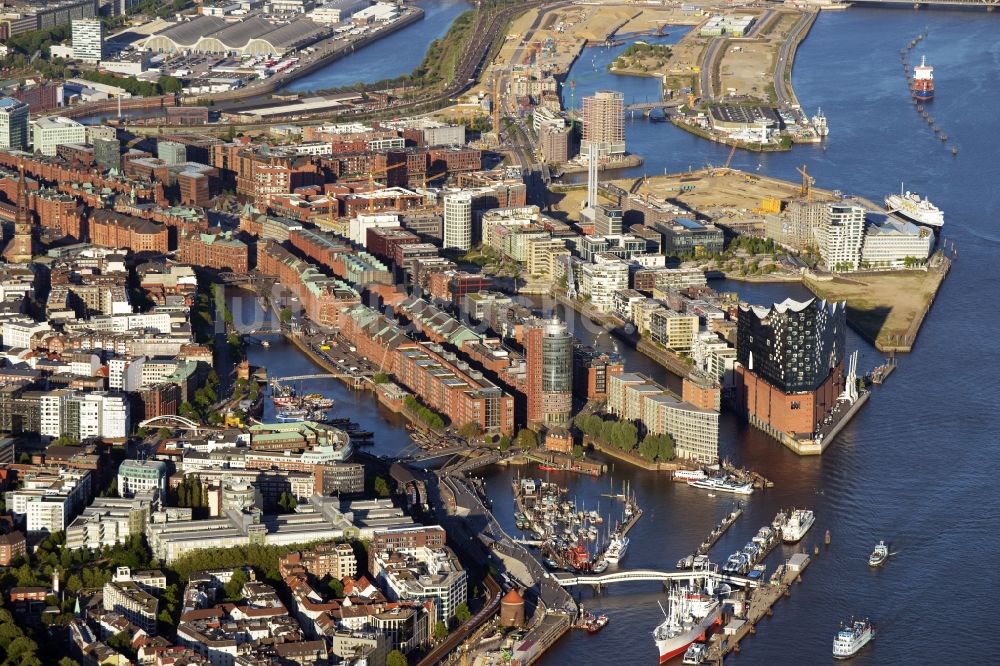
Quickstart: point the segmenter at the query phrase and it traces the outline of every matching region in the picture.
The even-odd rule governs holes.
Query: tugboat
[[[881,540],[876,546],[869,558],[869,566],[874,567],[878,567],[885,563],[889,557],[890,554],[888,546]]]
[[[842,624],[841,628],[836,635],[833,644],[832,656],[836,659],[847,659],[855,655],[875,637],[875,626],[866,619],[859,621],[852,621],[846,626]]]
[[[602,614],[598,617],[594,618],[587,622],[586,627],[588,634],[596,634],[608,624],[608,616]]]

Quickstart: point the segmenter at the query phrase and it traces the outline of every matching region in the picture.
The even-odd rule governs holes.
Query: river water
[[[899,358],[899,367],[822,457],[801,458],[727,414],[723,417],[720,449],[739,464],[756,469],[775,481],[775,488],[753,495],[744,514],[711,552],[717,561],[741,546],[782,507],[807,506],[816,510],[816,525],[803,543],[811,548],[829,528],[833,540],[754,637],[744,640],[738,661],[755,664],[807,664],[827,662],[836,625],[853,614],[871,617],[879,627],[878,639],[854,661],[863,664],[993,662],[1000,640],[987,622],[998,605],[988,584],[1000,547],[1000,500],[995,492],[998,431],[996,376],[1000,355],[991,336],[1000,326],[996,264],[1000,251],[996,147],[1000,118],[993,110],[1000,99],[1000,17],[980,12],[854,9],[821,15],[799,51],[793,78],[797,95],[810,112],[822,105],[832,131],[824,146],[799,146],[789,153],[764,155],[737,152],[732,165],[787,179],[798,178],[793,167],[806,163],[820,186],[877,199],[905,180],[908,188],[928,194],[947,213],[945,236],[956,244],[960,255],[920,333],[913,353]],[[696,547],[733,502],[667,481],[665,477],[615,464],[614,483],[628,482],[647,512],[634,530],[622,568],[668,568]],[[541,664],[654,664],[657,656],[650,633],[660,619],[661,588],[654,584],[617,585],[595,600],[585,593],[583,604],[610,615],[610,625],[597,637],[574,631],[548,652]],[[627,123],[627,144],[647,160],[632,172],[653,174],[724,162],[729,150],[667,125],[638,120]],[[936,67],[937,96],[931,113],[961,152],[953,158],[911,107],[897,52],[927,26],[930,35],[915,50]],[[379,407],[370,394],[350,391],[337,382],[317,381],[305,387],[337,398],[336,416],[348,416],[376,433],[376,453],[393,453],[408,442],[398,418]],[[595,49],[581,56],[569,77],[576,81],[576,99],[596,88],[624,90],[627,100],[655,99],[655,80],[612,76],[596,64],[612,60],[615,50]],[[292,375],[316,371],[313,364],[282,341],[269,348],[251,347],[250,361]],[[579,500],[611,517],[621,509],[605,496],[612,480],[552,474],[549,478],[568,484]],[[502,523],[514,530],[509,484],[515,474],[542,471],[499,469],[485,473],[494,509]],[[799,285],[748,285],[722,282],[714,287],[738,291],[745,300],[764,303],[809,294]],[[880,570],[870,571],[865,559],[879,538],[891,542],[896,555]],[[664,372],[644,357],[623,346],[627,366],[669,384]],[[879,363],[880,355],[851,334],[847,346],[860,349],[860,371]],[[372,69],[393,56],[385,40],[365,50]],[[594,332],[571,316],[573,331],[585,341],[594,341]],[[252,318],[255,302],[245,297],[233,313]],[[430,15],[420,26],[431,34],[445,30]],[[772,566],[792,551],[779,547],[767,562]]]
[[[359,82],[371,82],[395,77],[411,72],[421,61],[430,42],[443,36],[457,16],[472,7],[466,0],[419,0],[413,4],[425,10],[425,18],[326,66],[290,84],[287,89],[294,92],[314,91],[352,85]]]

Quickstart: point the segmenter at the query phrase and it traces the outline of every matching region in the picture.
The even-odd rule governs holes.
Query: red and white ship
[[[928,101],[934,98],[934,79],[933,75],[934,69],[932,66],[926,64],[926,56],[921,56],[921,64],[914,68],[914,74],[911,86],[913,96],[920,100]]]
[[[707,631],[713,626],[721,623],[721,604],[714,596],[684,587],[671,587],[668,597],[668,607],[664,612],[665,620],[657,626],[653,633],[659,655],[659,663],[662,664],[684,653],[692,643],[705,639]]]

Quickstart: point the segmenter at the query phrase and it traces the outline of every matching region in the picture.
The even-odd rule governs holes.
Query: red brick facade
[[[241,273],[249,271],[249,249],[246,244],[237,239],[224,237],[219,234],[212,235],[208,234],[193,233],[180,235],[178,243],[178,257],[181,262],[198,266]]]
[[[845,382],[842,364],[838,364],[826,381],[816,391],[786,394],[742,366],[736,368],[736,395],[738,408],[753,423],[766,431],[770,428],[793,435],[811,435],[836,403],[837,398],[843,391]]]
[[[94,245],[111,248],[127,248],[133,252],[154,252],[165,253],[169,251],[168,228],[162,225],[107,210],[95,210],[89,220],[90,242]]]

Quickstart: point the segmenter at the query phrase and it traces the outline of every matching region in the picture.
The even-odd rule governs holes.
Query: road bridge
[[[279,382],[287,382],[308,380],[317,379],[337,379],[361,377],[367,378],[370,373],[358,371],[358,372],[325,373],[279,377],[271,378]]]
[[[636,102],[625,105],[624,111],[627,112],[641,111],[645,113],[650,111],[659,109],[676,108],[686,103],[686,100],[663,100],[651,102]]]
[[[710,571],[690,570],[682,570],[662,571],[641,569],[643,570],[622,570],[599,575],[587,574],[579,575],[563,572],[552,574],[558,584],[564,587],[583,585],[602,586],[613,583],[656,581],[660,582],[677,581],[688,581],[708,578],[717,584],[722,583],[743,587],[756,588],[760,582],[741,576]]]

